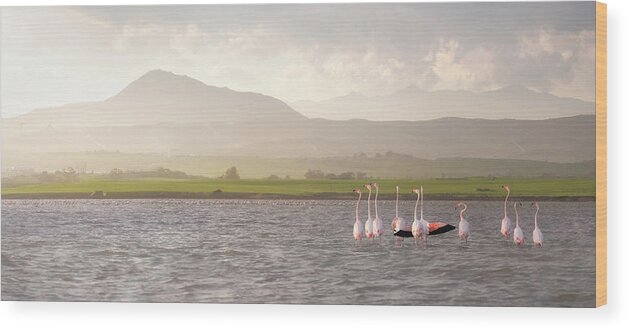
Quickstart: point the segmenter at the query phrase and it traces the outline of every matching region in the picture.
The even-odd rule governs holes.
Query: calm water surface
[[[1,300],[186,302],[435,305],[536,306],[594,307],[595,299],[595,202],[541,202],[540,223],[546,242],[544,248],[518,247],[498,236],[503,210],[501,202],[469,202],[467,218],[471,225],[471,238],[467,244],[461,243],[454,232],[430,237],[428,248],[414,246],[409,238],[399,247],[389,235],[379,242],[355,243],[352,237],[355,203],[349,201],[169,200],[2,200]],[[425,219],[444,221],[458,226],[454,202],[428,200],[425,204]],[[521,225],[528,240],[532,240],[533,208],[524,202]],[[382,202],[380,209],[387,230],[394,211],[394,202]],[[405,201],[399,206],[406,220],[411,220],[414,203]],[[360,209],[364,220],[366,209]]]

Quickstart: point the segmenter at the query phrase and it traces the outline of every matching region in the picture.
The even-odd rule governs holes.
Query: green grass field
[[[87,177],[75,183],[34,184],[8,188],[2,188],[2,197],[14,197],[38,194],[52,197],[56,194],[83,193],[87,194],[97,191],[103,191],[108,194],[123,193],[163,192],[180,193],[211,193],[219,189],[224,193],[293,196],[302,198],[307,196],[331,198],[338,197],[345,198],[350,196],[353,189],[362,185],[366,181],[332,180],[276,180],[254,179],[230,180],[213,179],[199,180],[174,180],[158,179],[136,180],[115,180]],[[427,197],[503,197],[502,184],[510,184],[512,196],[531,197],[595,197],[595,179],[500,179],[490,180],[483,178],[451,180],[428,179],[424,180],[378,180],[380,187],[380,195],[384,198],[393,198],[395,191],[395,186],[399,185],[401,194],[410,196],[411,188],[423,185]]]

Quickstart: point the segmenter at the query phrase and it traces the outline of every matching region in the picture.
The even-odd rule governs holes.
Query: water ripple
[[[472,230],[470,242],[461,244],[454,232],[429,238],[428,247],[415,246],[409,238],[400,246],[388,235],[380,241],[353,242],[354,203],[350,201],[256,200],[2,200],[2,300],[270,303],[520,306],[592,307],[595,303],[595,202],[548,202],[541,205],[540,221],[546,240],[544,248],[517,247],[497,234],[502,213],[501,202],[470,202],[467,214]],[[453,202],[426,201],[426,219],[436,218],[457,225],[457,214],[453,209]],[[527,239],[531,240],[533,208],[523,207],[521,224]],[[394,202],[384,201],[379,207],[387,228],[394,209]],[[400,207],[404,219],[412,218],[413,202],[403,202]]]

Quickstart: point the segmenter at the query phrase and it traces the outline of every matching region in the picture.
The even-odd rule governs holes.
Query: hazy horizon
[[[88,153],[98,151],[126,154],[160,154],[160,159],[123,159],[114,166],[124,168],[151,167],[151,163],[167,163],[169,167],[208,173],[219,171],[237,156],[296,159],[290,168],[280,172],[267,172],[281,166],[270,162],[259,175],[300,173],[312,164],[297,159],[340,159],[315,165],[340,173],[362,167],[364,172],[383,172],[379,167],[391,170],[393,176],[404,170],[416,176],[413,165],[438,168],[440,163],[420,164],[415,159],[465,158],[515,160],[515,165],[503,160],[479,171],[464,168],[476,166],[465,160],[449,171],[461,174],[494,173],[531,174],[525,161],[540,161],[538,175],[570,174],[591,175],[589,160],[595,159],[595,106],[594,102],[595,8],[593,3],[416,3],[271,5],[211,5],[59,7],[14,7],[1,9],[0,64],[3,168],[53,168],[85,161],[91,169],[105,170],[115,164]],[[368,161],[353,154],[400,154]],[[54,154],[76,153],[80,159],[56,161]],[[175,167],[167,160],[176,157],[182,162]],[[212,162],[190,166],[199,158]],[[575,163],[576,171],[565,163]]]
[[[429,121],[444,118],[498,119],[539,120],[586,115],[593,115],[595,111],[594,103],[565,97],[558,97],[549,93],[536,91],[521,85],[509,85],[500,88],[483,91],[463,91],[455,90],[431,91],[410,87],[400,90],[388,95],[369,96],[356,92],[318,102],[310,101],[284,102],[292,110],[308,118],[320,118],[330,120],[343,120],[359,119],[373,121]],[[179,90],[189,84],[201,83],[212,88],[221,88],[206,84],[196,78],[157,68],[149,71],[129,83],[119,91],[102,99],[89,100],[84,102],[66,103],[55,106],[38,108],[12,116],[0,115],[4,120],[42,111],[47,111],[107,101],[127,91],[129,87],[141,83],[149,77],[158,77],[159,88]],[[161,91],[137,96],[149,99],[155,99],[164,97]],[[261,94],[252,90],[235,90],[226,86],[222,89],[231,90],[241,94],[252,93]],[[524,104],[529,108],[524,111],[519,108]],[[504,108],[510,108],[510,113],[503,113]],[[535,103],[536,107],[530,108],[530,103]],[[498,99],[494,99],[496,94]]]
[[[116,94],[144,73],[157,68],[190,76],[209,85],[259,93],[277,98],[291,105],[302,100],[323,101],[352,93],[373,97],[381,97],[412,88],[429,92],[450,91],[480,93],[515,85],[539,92],[591,102],[594,98],[594,3],[555,3],[334,4],[276,5],[200,5],[99,7],[1,7],[1,113],[4,118],[15,117],[38,108],[53,107],[71,103],[104,100]],[[469,116],[481,116],[480,110],[468,108]],[[384,116],[371,111],[372,118],[384,120]]]

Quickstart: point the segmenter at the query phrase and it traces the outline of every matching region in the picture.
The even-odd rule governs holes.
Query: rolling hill
[[[572,98],[559,97],[546,93],[537,92],[520,85],[512,85],[500,89],[478,93],[474,92],[457,90],[434,91],[430,92],[414,88],[406,88],[389,95],[368,97],[358,93],[351,93],[347,95],[317,102],[309,101],[300,101],[292,103],[292,107],[309,118],[322,118],[334,120],[345,120],[357,118],[384,121],[403,121],[431,120],[446,117],[497,119],[510,119],[533,120],[581,115],[591,115],[595,113],[595,104]]]

